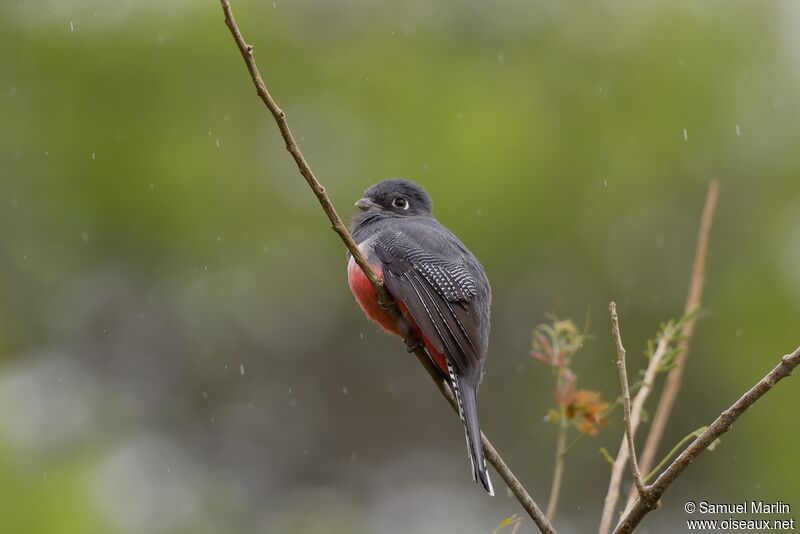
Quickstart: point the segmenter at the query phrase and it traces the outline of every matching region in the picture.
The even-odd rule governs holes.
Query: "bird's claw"
[[[420,341],[416,340],[415,342],[406,344],[407,352],[410,353],[414,353],[418,350],[420,350],[424,348],[423,344]]]

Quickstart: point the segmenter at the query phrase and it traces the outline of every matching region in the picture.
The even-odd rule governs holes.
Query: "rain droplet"
[[[292,388],[290,387],[288,387],[288,394],[291,395],[292,395]]]
[[[220,141],[217,137],[216,142],[216,146],[219,147],[220,145]]]
[[[92,160],[96,160],[96,156],[95,152],[92,152],[91,155]]]
[[[343,386],[342,389],[342,393],[345,395],[349,394],[348,393],[348,388],[345,386]]]
[[[606,179],[603,180],[604,186],[605,187],[609,186],[608,185],[608,183]]]
[[[688,141],[688,131],[685,127],[683,130],[683,137],[684,141]]]
[[[741,131],[739,123],[738,125],[737,123],[735,127],[736,135],[737,137],[741,135]]]
[[[243,376],[245,375],[245,371],[244,364],[240,364],[239,368],[240,372],[240,375]]]
[[[70,21],[70,32],[74,32],[74,26],[73,21]]]

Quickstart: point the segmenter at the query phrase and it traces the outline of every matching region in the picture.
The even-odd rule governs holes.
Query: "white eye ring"
[[[392,202],[393,206],[399,209],[407,210],[409,207],[409,203],[402,197],[396,197]]]

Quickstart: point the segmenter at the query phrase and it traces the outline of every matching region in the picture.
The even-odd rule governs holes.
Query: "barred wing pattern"
[[[374,249],[382,264],[384,281],[391,294],[398,300],[403,302],[421,330],[437,351],[451,361],[459,374],[468,376],[481,372],[481,346],[478,320],[472,302],[477,293],[476,282],[465,265],[453,262],[422,251],[407,235],[397,232],[382,232],[375,238]]]

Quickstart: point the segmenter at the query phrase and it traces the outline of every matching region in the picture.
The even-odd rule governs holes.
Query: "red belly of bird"
[[[357,302],[366,316],[377,324],[385,331],[394,335],[402,336],[390,314],[380,307],[374,288],[364,273],[351,257],[348,266],[348,282]],[[415,337],[422,341],[439,370],[446,375],[448,371],[444,356],[433,347],[422,333],[417,324],[410,315],[406,306],[402,303],[398,303],[399,310],[408,322]],[[383,279],[382,267],[373,265],[373,270],[379,279]]]

